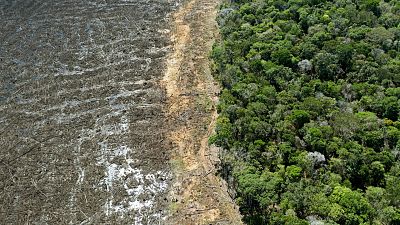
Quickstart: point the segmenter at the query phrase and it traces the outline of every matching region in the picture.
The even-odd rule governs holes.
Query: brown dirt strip
[[[220,0],[190,0],[181,9],[174,14],[174,29],[171,37],[174,44],[173,49],[168,58],[166,72],[162,82],[166,89],[168,98],[168,114],[170,118],[170,125],[173,129],[170,133],[169,138],[174,147],[171,163],[173,167],[175,178],[170,193],[170,224],[242,224],[238,209],[228,194],[227,187],[223,180],[215,175],[218,162],[218,148],[208,146],[208,138],[213,132],[217,115],[216,109],[217,97],[219,89],[212,76],[208,56],[214,41],[218,36],[218,29],[215,20]]]

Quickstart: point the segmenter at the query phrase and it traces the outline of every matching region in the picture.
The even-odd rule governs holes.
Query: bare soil
[[[164,73],[164,64],[171,42],[169,38],[169,17],[179,5],[179,1],[147,0],[40,0],[0,1],[0,224],[162,224],[168,214],[168,202],[166,197],[172,178],[169,154],[170,145],[165,141],[168,124],[164,108],[166,100],[165,89],[158,84]]]
[[[215,19],[218,0],[192,0],[182,5],[180,0],[14,0],[0,2],[0,224],[175,224],[179,225],[202,224],[241,224],[237,208],[229,197],[224,182],[214,174],[218,163],[218,149],[209,147],[207,141],[214,128],[218,87],[211,76],[208,53],[217,34]]]
[[[173,17],[175,22],[172,37],[174,44],[174,49],[168,57],[167,68],[163,81],[167,91],[168,101],[168,114],[173,131],[168,136],[174,147],[171,162],[175,176],[170,193],[170,204],[171,215],[168,223],[175,224],[242,224],[238,209],[228,194],[226,184],[216,174],[216,168],[219,162],[218,157],[218,148],[208,146],[208,139],[214,129],[217,116],[216,107],[219,88],[213,79],[210,69],[210,63],[208,56],[213,43],[218,36],[218,30],[215,20],[220,0],[191,0],[176,12]]]

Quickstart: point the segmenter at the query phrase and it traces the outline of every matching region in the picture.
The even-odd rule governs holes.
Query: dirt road
[[[168,58],[167,69],[163,82],[167,90],[169,108],[168,113],[174,128],[168,137],[174,146],[172,160],[173,170],[175,177],[170,193],[171,209],[170,224],[241,224],[239,211],[229,196],[224,182],[215,175],[215,166],[218,162],[218,149],[208,146],[208,138],[213,132],[217,115],[216,110],[218,87],[214,81],[210,69],[210,63],[208,56],[213,43],[218,36],[216,20],[217,7],[220,2],[216,0],[193,0],[186,3],[174,16],[175,23],[172,35],[172,39],[174,43],[174,49]]]

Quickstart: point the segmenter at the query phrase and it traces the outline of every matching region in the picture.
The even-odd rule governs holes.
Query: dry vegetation
[[[219,1],[213,0],[194,0],[189,2],[174,15],[175,25],[173,32],[174,49],[169,57],[166,74],[163,81],[167,89],[169,108],[168,112],[171,119],[171,127],[175,128],[169,137],[174,146],[172,160],[173,170],[176,176],[171,191],[171,212],[170,223],[175,224],[241,224],[238,210],[227,193],[226,186],[222,180],[215,175],[218,162],[218,148],[208,147],[208,138],[213,131],[217,114],[215,107],[217,101],[218,87],[214,82],[211,74],[208,53],[217,34],[217,26],[215,20],[217,8]]]
[[[175,9],[179,7],[179,1],[151,1],[145,0],[112,1],[40,0],[0,1],[0,224],[164,224],[169,212],[170,224],[240,224],[237,210],[228,195],[224,184],[215,174],[215,165],[218,161],[217,149],[208,147],[207,140],[214,128],[216,96],[218,88],[214,83],[210,72],[208,55],[217,30],[215,22],[217,0],[194,0],[186,4],[171,17]],[[174,29],[170,28],[169,22],[173,23]]]

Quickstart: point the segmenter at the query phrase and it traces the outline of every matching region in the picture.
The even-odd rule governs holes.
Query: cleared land
[[[208,53],[217,34],[215,18],[219,2],[214,0],[194,0],[182,4],[177,1],[101,1],[51,0],[45,1],[21,0],[0,2],[0,208],[0,224],[236,224],[240,224],[239,214],[228,194],[224,183],[215,175],[218,149],[208,147],[207,140],[214,128],[218,87],[213,83],[208,57]]]
[[[219,89],[213,79],[210,69],[210,62],[208,55],[214,41],[218,36],[218,28],[215,20],[217,12],[218,0],[193,0],[186,3],[173,17],[175,23],[172,35],[174,49],[168,58],[168,66],[163,81],[166,87],[169,107],[168,116],[171,120],[172,131],[168,137],[172,141],[174,149],[172,156],[172,163],[175,176],[170,193],[172,215],[169,220],[171,224],[241,224],[240,215],[237,208],[228,194],[227,188],[224,182],[215,175],[218,164],[218,148],[208,147],[208,137],[212,134],[217,116],[216,105],[218,100],[217,96]]]
[[[0,1],[0,186],[0,224],[47,223],[52,224],[156,224],[168,215],[166,194],[172,176],[169,165],[169,145],[164,141],[167,126],[164,112],[165,90],[158,84],[164,73],[165,58],[170,46],[168,17],[177,6],[177,2],[139,0],[127,1],[100,1],[54,0],[42,1]]]

